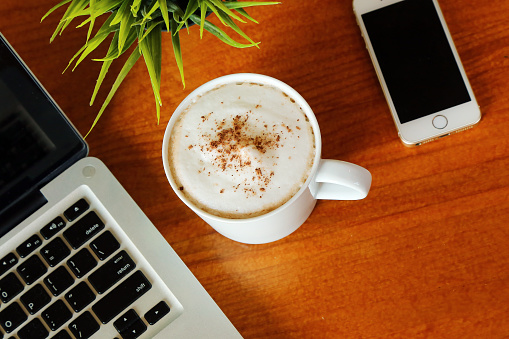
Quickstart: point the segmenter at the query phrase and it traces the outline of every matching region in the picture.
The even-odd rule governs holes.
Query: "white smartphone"
[[[356,17],[398,131],[399,137],[406,146],[416,146],[470,128],[480,121],[481,113],[437,1],[433,0],[353,0],[353,6]]]

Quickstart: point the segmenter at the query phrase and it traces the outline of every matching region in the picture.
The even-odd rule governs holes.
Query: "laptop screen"
[[[78,160],[86,155],[88,151],[86,144],[49,96],[34,78],[0,34],[0,236],[7,232],[18,223],[39,208],[46,202],[39,189],[64,170]]]

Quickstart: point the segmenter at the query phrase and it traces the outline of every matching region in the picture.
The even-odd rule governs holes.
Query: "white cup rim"
[[[319,125],[315,115],[308,103],[295,89],[278,79],[265,75],[253,73],[235,73],[216,78],[203,84],[190,93],[177,107],[174,111],[166,127],[163,139],[162,148],[162,157],[165,174],[174,192],[189,208],[202,217],[225,223],[238,224],[242,224],[256,222],[269,217],[281,211],[291,204],[308,189],[309,184],[317,172],[321,157],[321,137]],[[206,211],[200,208],[193,203],[179,190],[171,173],[168,157],[168,150],[170,135],[174,125],[178,117],[189,105],[194,98],[218,86],[236,82],[249,82],[267,84],[278,88],[295,100],[303,110],[310,122],[312,127],[315,139],[315,155],[310,173],[305,182],[296,194],[290,199],[276,209],[261,215],[247,218],[229,218],[217,216]]]

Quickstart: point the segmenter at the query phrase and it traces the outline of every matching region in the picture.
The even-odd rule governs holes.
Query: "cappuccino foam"
[[[248,83],[232,83],[215,88],[194,99],[192,103],[183,111],[173,127],[170,139],[169,154],[170,170],[179,189],[193,204],[205,211],[217,216],[229,218],[247,218],[264,214],[281,206],[298,192],[309,176],[315,154],[315,142],[312,127],[301,107],[294,100],[279,89],[268,85]]]

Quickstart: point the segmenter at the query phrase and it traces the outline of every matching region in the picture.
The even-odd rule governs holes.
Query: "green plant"
[[[63,0],[47,12],[43,17],[40,22],[57,9],[64,5],[69,4],[50,40],[51,43],[75,18],[86,17],[76,28],[89,25],[85,44],[71,59],[66,69],[76,60],[73,70],[109,36],[113,35],[108,51],[105,57],[101,59],[92,59],[103,63],[89,104],[92,105],[111,64],[124,53],[137,41],[137,47],[133,49],[126,61],[96,117],[87,135],[94,127],[120,85],[137,60],[142,56],[147,67],[156,103],[157,119],[159,123],[161,100],[160,92],[161,76],[161,33],[164,29],[171,33],[171,39],[176,62],[181,76],[183,87],[185,85],[182,56],[179,37],[179,32],[184,26],[188,28],[190,22],[199,25],[200,35],[206,30],[228,45],[238,48],[259,46],[239,28],[235,21],[245,23],[245,19],[258,23],[244,9],[248,7],[278,4],[280,2],[270,2],[207,0]],[[214,13],[222,24],[229,27],[249,43],[238,43],[217,26],[208,21],[206,17],[209,13]],[[109,15],[96,33],[92,34],[96,18],[102,15]]]

